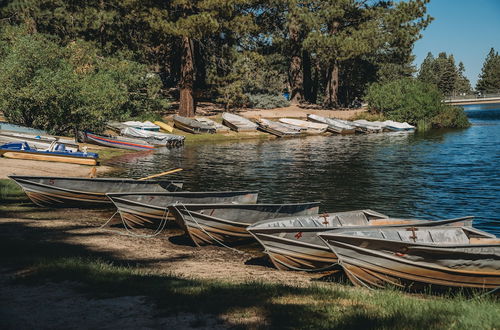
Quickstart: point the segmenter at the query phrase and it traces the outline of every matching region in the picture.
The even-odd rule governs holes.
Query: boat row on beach
[[[467,288],[487,290],[496,290],[500,285],[500,239],[472,226],[473,217],[442,220],[394,218],[372,210],[360,210],[319,213],[319,202],[283,204],[258,203],[258,191],[191,192],[182,190],[182,182],[166,180],[141,180],[110,178],[82,178],[11,176],[23,189],[29,198],[40,207],[79,207],[114,206],[127,227],[165,228],[164,221],[175,221],[196,246],[202,246],[212,244],[235,248],[242,242],[257,241],[276,268],[283,270],[330,272],[343,271],[354,285],[375,288],[388,286],[415,289],[431,285],[438,288]]]
[[[76,141],[52,136],[44,131],[7,123],[0,123],[0,153],[5,157],[13,158],[63,162],[88,165],[98,165],[97,155],[79,149],[78,142],[88,143],[108,147],[142,151],[150,151],[163,147],[177,147],[184,144],[185,136],[172,134],[174,128],[163,122],[150,122],[128,121],[126,122],[108,122],[106,127],[115,133],[109,134],[98,134],[87,131],[76,132]],[[173,116],[174,126],[179,129],[193,134],[208,133],[208,134],[223,133],[233,130],[237,132],[250,132],[260,130],[278,137],[294,137],[309,134],[321,134],[328,132],[339,134],[370,133],[389,131],[410,131],[416,128],[406,123],[400,123],[392,121],[376,122],[370,122],[363,120],[349,121],[324,117],[312,114],[308,115],[306,120],[287,118],[281,118],[277,121],[261,118],[254,122],[244,117],[231,113],[222,113],[222,124],[205,117],[188,118],[177,115]]]

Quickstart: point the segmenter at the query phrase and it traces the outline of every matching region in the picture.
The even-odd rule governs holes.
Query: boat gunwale
[[[73,190],[52,185],[43,184],[43,183],[29,181],[25,179],[21,179],[20,181],[24,183],[28,183],[36,186],[49,188],[52,190],[69,192],[76,193],[80,193],[89,195],[100,196],[105,196],[108,194],[105,192],[101,192],[103,193],[98,192],[82,191],[77,190]],[[20,183],[19,184],[18,179],[14,179],[14,177],[20,177],[18,176],[8,176],[9,178],[13,180],[24,189]],[[87,178],[66,178],[69,179],[89,179]],[[175,182],[170,181],[166,181],[171,184]],[[138,180],[134,180],[134,183],[139,181]],[[164,181],[155,181],[158,182],[166,182]],[[101,178],[95,178],[98,179],[103,179]],[[154,181],[149,181],[152,182],[156,182]],[[90,180],[94,180],[96,179],[92,179]]]
[[[397,263],[401,263],[428,269],[434,269],[445,272],[452,273],[476,275],[477,274],[485,276],[499,277],[500,276],[499,272],[490,271],[484,272],[480,272],[472,270],[466,270],[442,266],[434,264],[424,263],[410,260],[378,250],[366,248],[360,246],[334,240],[331,240],[336,243],[331,243],[327,240],[322,238],[325,242],[337,256],[339,260],[339,264],[342,264],[343,259],[355,260],[359,263],[364,263],[391,270],[391,268],[383,266],[367,261],[366,258],[361,259],[347,256],[337,253],[335,246],[331,246],[335,244],[343,246],[344,249],[360,251],[370,255],[375,255],[383,259],[388,259]],[[462,247],[460,246],[445,246],[448,247]],[[352,236],[343,236],[347,238],[352,238]],[[500,243],[494,246],[499,247]],[[358,265],[358,267],[366,267],[362,266]],[[323,235],[317,235],[320,237]],[[483,245],[479,245],[480,248]],[[407,242],[412,244],[412,242]]]

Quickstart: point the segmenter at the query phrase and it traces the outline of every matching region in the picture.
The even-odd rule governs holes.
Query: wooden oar
[[[177,168],[168,171],[153,175],[137,179],[138,180],[145,180],[153,178],[170,174],[178,172],[184,170],[181,168]]]

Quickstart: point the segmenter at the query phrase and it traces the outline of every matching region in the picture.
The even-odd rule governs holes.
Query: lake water
[[[423,133],[389,133],[369,135],[341,136],[314,136],[301,138],[202,144],[151,154],[137,153],[118,158],[114,164],[123,167],[122,176],[141,177],[181,166],[185,171],[169,177],[184,180],[186,189],[193,191],[216,190],[258,190],[260,202],[282,203],[287,202],[318,201],[322,203],[321,211],[340,211],[367,208],[373,209],[391,216],[441,219],[472,215],[476,217],[475,226],[500,236],[500,104],[476,106],[467,106],[466,111],[473,124],[472,128],[456,130],[433,130]]]

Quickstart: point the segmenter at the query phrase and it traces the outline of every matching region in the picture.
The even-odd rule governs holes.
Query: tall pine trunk
[[[194,94],[195,71],[194,58],[194,44],[191,38],[184,36],[182,38],[182,50],[180,74],[180,96],[179,115],[189,117],[194,117],[196,108]]]
[[[338,62],[335,58],[331,63],[327,70],[325,94],[323,102],[323,106],[330,108],[334,108],[338,107],[338,100],[339,78],[339,69]],[[340,24],[339,22],[333,22],[329,29],[331,34],[334,35],[337,31]]]
[[[311,69],[311,60],[308,52],[304,50],[302,53],[303,80],[303,82],[304,100],[310,103],[314,103],[315,102],[315,98],[313,96],[313,85]]]
[[[291,56],[289,68],[288,77],[290,88],[290,104],[297,104],[301,103],[304,99],[303,79],[304,79],[302,68],[301,46],[300,44],[299,35],[300,31],[297,22],[291,18],[288,28],[291,46]]]
[[[334,61],[327,71],[325,95],[323,102],[323,106],[330,108],[334,108],[338,107],[338,100],[339,78],[339,69],[338,62]]]

